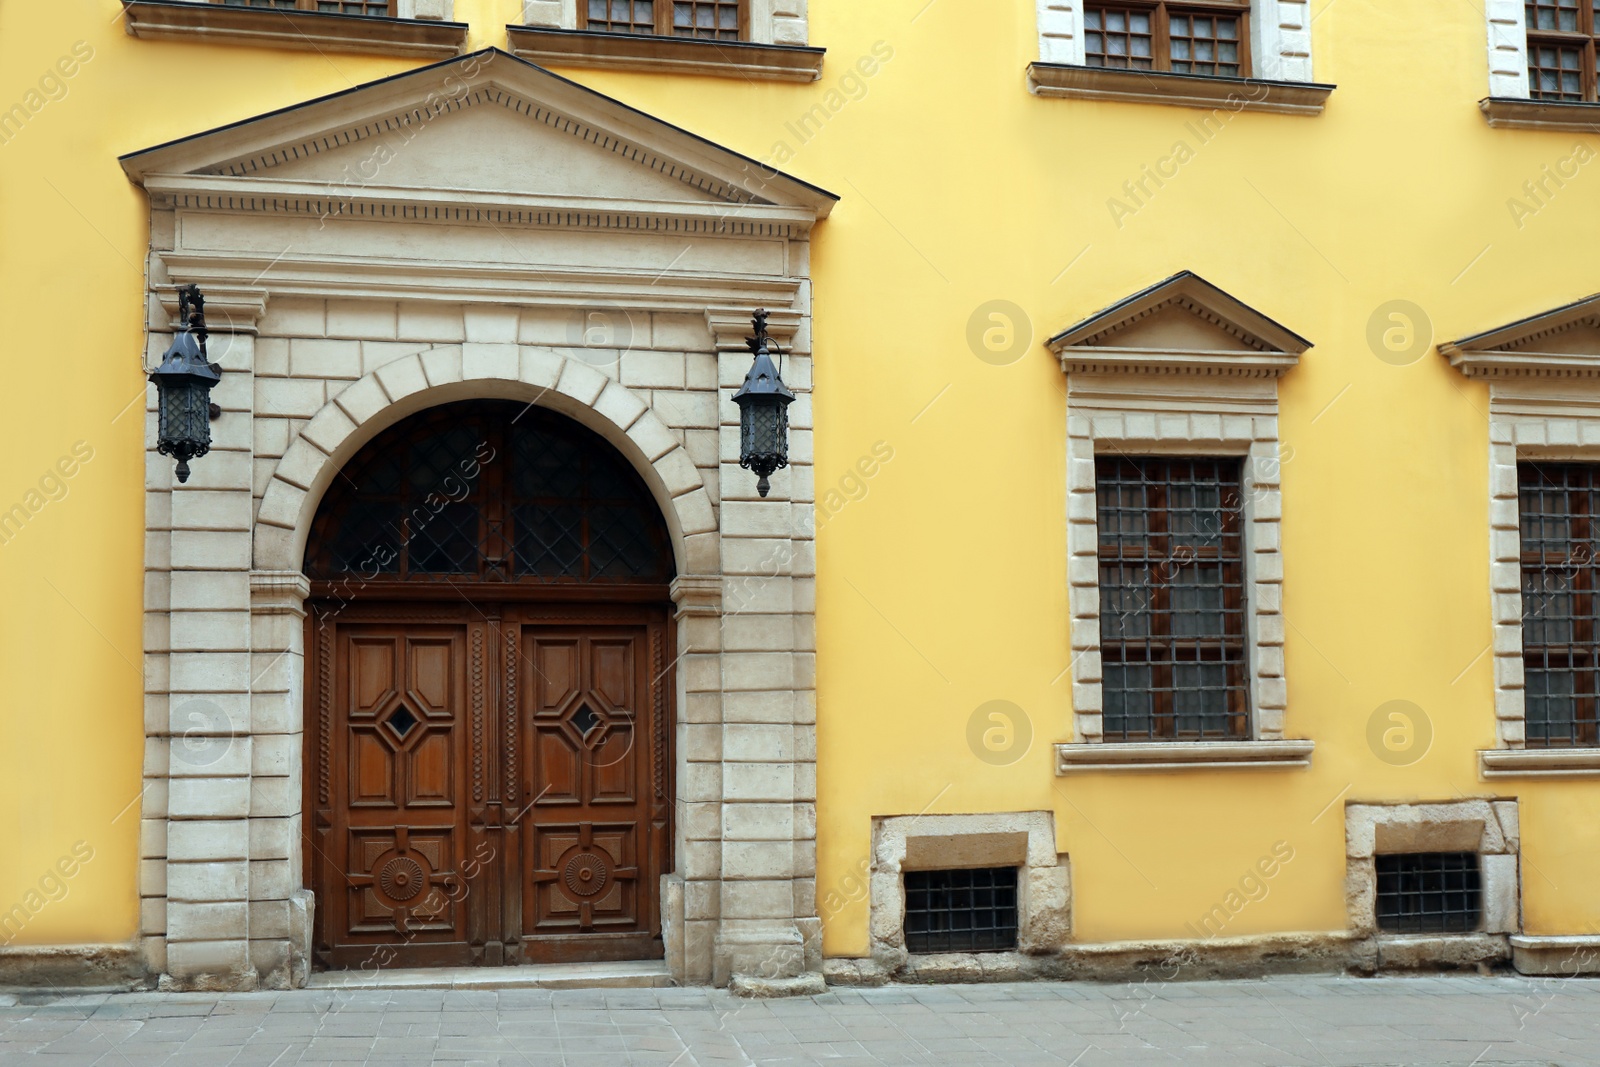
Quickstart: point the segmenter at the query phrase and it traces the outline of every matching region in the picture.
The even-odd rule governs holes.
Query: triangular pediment
[[[1469,377],[1510,378],[1518,377],[1575,378],[1600,377],[1600,294],[1438,347],[1454,366]]]
[[[1059,356],[1068,373],[1140,372],[1145,373],[1232,375],[1273,378],[1293,366],[1311,343],[1192,272],[1185,271],[1113,304],[1051,338],[1046,344]]]
[[[208,189],[278,198],[332,194],[371,204],[379,214],[400,209],[409,192],[423,205],[446,197],[526,206],[646,213],[655,205],[683,205],[701,212],[735,210],[741,218],[797,219],[808,223],[827,215],[836,196],[501,51],[491,48],[129,155],[121,160],[131,178],[155,194]]]

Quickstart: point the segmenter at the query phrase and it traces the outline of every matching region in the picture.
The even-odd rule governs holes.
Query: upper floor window
[[[337,14],[392,17],[396,15],[396,0],[212,0],[228,6],[237,6],[309,11]]]
[[[1596,53],[1597,13],[1600,9],[1600,0],[1527,0],[1524,6],[1527,31],[1529,94],[1532,99],[1558,101],[1596,101]]]
[[[1527,463],[1518,464],[1522,589],[1523,652],[1526,708],[1526,743],[1527,747],[1592,746],[1598,744],[1596,703],[1600,695],[1600,566],[1595,553],[1600,544],[1600,465]]]
[[[1106,740],[1227,739],[1249,737],[1249,670],[1247,662],[1241,464],[1239,458],[1101,458],[1096,463],[1101,656],[1103,663],[1103,727]]]
[[[1202,0],[1198,2],[1169,3],[1164,0],[1126,0],[1114,5],[1085,4],[1084,10],[1085,62],[1090,66],[1234,77],[1248,75],[1248,0]]]
[[[744,3],[739,0],[583,0],[585,30],[632,34],[648,34],[716,40],[738,41],[745,37]]]

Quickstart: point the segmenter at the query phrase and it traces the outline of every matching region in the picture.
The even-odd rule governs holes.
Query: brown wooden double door
[[[671,768],[667,615],[656,607],[459,604],[318,605],[307,615],[306,878],[316,895],[315,955],[323,968],[361,968],[656,958],[663,955],[658,898],[661,875],[671,869]]]

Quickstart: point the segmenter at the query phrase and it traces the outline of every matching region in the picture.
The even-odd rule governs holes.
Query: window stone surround
[[[1484,0],[1487,31],[1488,85],[1490,98],[1530,99],[1525,5],[1523,0]]]
[[[1313,82],[1311,46],[1311,13],[1309,0],[1253,0],[1250,6],[1251,76],[1263,80],[1303,83]],[[1086,65],[1086,43],[1084,37],[1084,0],[1036,0],[1040,62],[1081,66]]]
[[[1049,340],[1067,375],[1067,539],[1074,737],[1057,748],[1057,772],[1170,770],[1176,765],[1277,769],[1309,766],[1311,743],[1285,741],[1286,686],[1280,522],[1282,515],[1277,381],[1311,344],[1190,272],[1182,272],[1106,309]],[[1247,607],[1246,638],[1251,704],[1251,736],[1228,744],[1176,741],[1106,745],[1104,739],[1095,461],[1098,455],[1235,455],[1243,461],[1243,514]]]
[[[1071,880],[1068,856],[1057,852],[1053,812],[1039,811],[978,814],[883,816],[873,818],[871,866],[869,877],[870,970],[881,977],[913,972],[922,980],[953,977],[970,968],[974,958],[1001,954],[952,953],[913,957],[906,949],[904,935],[905,897],[903,871],[1018,866],[1018,954],[1044,957],[1058,952],[1071,941]]]
[[[571,416],[602,435],[632,462],[664,509],[677,562],[675,867],[661,893],[668,962],[678,981],[695,985],[754,972],[786,981],[820,981],[815,893],[815,571],[812,458],[809,229],[832,201],[792,179],[748,172],[739,158],[500,53],[484,53],[128,158],[123,164],[152,197],[146,368],[170,343],[177,285],[197,282],[207,294],[211,358],[223,366],[212,450],[178,486],[170,458],[146,452],[145,785],[141,815],[141,945],[146,966],[169,989],[287,988],[306,980],[315,903],[303,882],[304,543],[322,490],[360,446],[408,414],[439,403],[489,396],[535,402]],[[531,110],[518,110],[541,151],[594,154],[593,131],[612,131],[606,183],[649,190],[574,209],[573,197],[536,189],[474,192],[501,171],[497,153],[451,155],[465,179],[441,212],[434,188],[407,184],[414,158],[400,154],[378,184],[354,189],[315,175],[316,153],[279,150],[313,133],[325,152],[360,138],[337,130],[392,130],[451,77],[484,102],[518,99],[571,119],[555,144]],[[765,501],[738,462],[738,411],[731,399],[750,363],[743,341],[755,306],[769,307],[791,387],[791,466],[775,475]],[[640,275],[641,230],[660,218],[692,252],[683,266]],[[242,159],[298,191],[295,204],[245,196],[219,162]],[[399,224],[423,250],[402,265],[389,260]],[[540,271],[506,261],[508,244],[540,263],[582,268]],[[146,441],[155,441],[154,387],[147,392]],[[496,227],[473,224],[474,213],[502,211]],[[662,200],[671,181],[684,189],[681,207]],[[457,258],[427,259],[434,247],[468,250]],[[661,157],[676,161],[670,176],[651,167]]]
[[[1439,346],[1439,350],[1462,375],[1487,382],[1489,394],[1489,534],[1495,734],[1495,748],[1479,751],[1480,777],[1600,777],[1600,747],[1527,748],[1518,464],[1526,460],[1600,462],[1600,296],[1593,296],[1511,324]]]
[[[1507,936],[1521,932],[1519,807],[1516,799],[1498,800],[1478,799],[1439,803],[1381,804],[1347,802],[1345,809],[1347,860],[1345,895],[1350,934],[1367,942],[1359,954],[1372,968],[1383,969],[1469,965],[1511,958],[1511,945]],[[1377,926],[1375,855],[1413,852],[1474,852],[1480,856],[1483,910],[1481,929],[1474,933],[1421,935],[1380,933]]]

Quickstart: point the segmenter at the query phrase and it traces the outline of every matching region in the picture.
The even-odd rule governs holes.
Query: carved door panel
[[[315,605],[307,624],[306,879],[316,895],[315,950],[321,967],[363,969],[661,957],[659,879],[670,863],[670,671],[664,653],[671,630],[660,608],[598,605],[540,606],[482,601]]]
[[[318,954],[326,966],[363,968],[473,963],[468,931],[483,920],[473,914],[483,894],[471,892],[466,871],[471,869],[466,798],[468,786],[468,626],[327,622],[320,629],[315,657],[321,677],[319,721],[308,734],[321,748],[312,869],[317,870]]]
[[[661,955],[658,896],[665,851],[665,790],[661,775],[665,743],[660,721],[661,667],[655,664],[663,635],[657,627],[558,628],[529,626],[522,629],[518,718],[523,724],[529,807],[523,821],[523,958],[533,961],[636,959]]]

